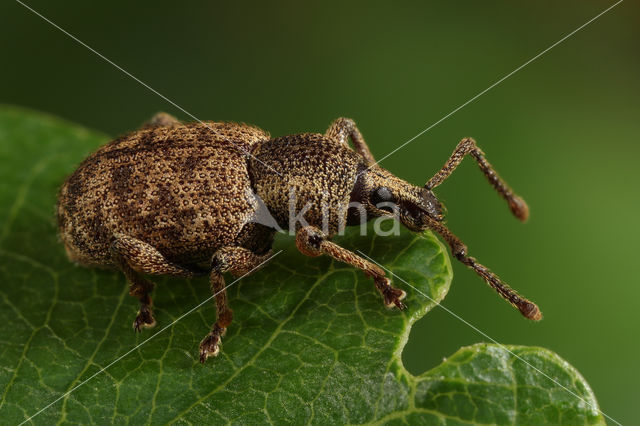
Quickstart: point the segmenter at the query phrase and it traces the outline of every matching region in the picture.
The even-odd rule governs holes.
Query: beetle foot
[[[379,290],[383,297],[385,306],[389,308],[393,308],[394,306],[401,310],[406,309],[406,305],[401,301],[406,298],[406,292],[400,289],[394,287],[390,285],[390,281],[387,277],[382,277],[375,280],[377,289]]]
[[[133,323],[133,327],[136,332],[141,332],[142,328],[151,328],[155,326],[156,322],[152,314],[150,307],[147,305],[141,305],[141,307],[136,318]]]
[[[200,345],[200,362],[203,363],[211,356],[217,356],[220,350],[220,346],[221,338],[224,334],[226,332],[226,328],[219,327],[216,323],[213,329],[202,341]]]

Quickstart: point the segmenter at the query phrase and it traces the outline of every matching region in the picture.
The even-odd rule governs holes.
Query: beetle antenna
[[[437,172],[425,185],[426,189],[431,190],[441,184],[444,180],[448,178],[461,162],[466,155],[470,155],[477,163],[479,167],[489,182],[494,188],[507,202],[511,211],[520,221],[524,222],[528,219],[529,213],[529,209],[525,201],[515,193],[499,175],[485,157],[484,153],[477,145],[474,139],[470,138],[464,138],[457,146],[450,157],[440,171]]]
[[[452,253],[458,260],[472,269],[479,275],[503,298],[520,311],[522,315],[531,320],[537,321],[542,318],[542,314],[536,304],[521,296],[513,289],[505,283],[496,275],[486,267],[476,261],[476,259],[467,255],[467,248],[465,244],[446,227],[443,223],[427,217],[429,228],[435,231],[444,238],[449,245]]]

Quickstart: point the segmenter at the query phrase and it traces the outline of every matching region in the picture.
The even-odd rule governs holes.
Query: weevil
[[[529,211],[526,203],[501,179],[472,138],[463,138],[442,168],[423,186],[415,186],[400,179],[378,165],[354,121],[343,118],[336,119],[324,134],[306,133],[273,138],[264,130],[245,124],[209,122],[183,123],[167,114],[159,113],[140,129],[108,143],[89,156],[65,181],[59,192],[57,214],[60,236],[70,260],[86,266],[116,267],[123,272],[129,284],[130,294],[139,299],[140,307],[132,327],[137,331],[155,325],[150,294],[155,285],[140,274],[165,274],[184,277],[208,275],[215,298],[217,317],[210,331],[200,343],[200,362],[219,353],[222,337],[233,320],[225,289],[224,273],[242,277],[269,259],[276,228],[291,229],[295,234],[295,243],[300,252],[311,257],[326,255],[360,269],[372,279],[386,306],[404,309],[405,291],[393,287],[383,268],[330,241],[343,226],[353,225],[372,218],[392,215],[411,231],[433,230],[447,242],[454,257],[472,269],[527,318],[538,321],[542,315],[536,305],[518,294],[487,268],[468,255],[467,247],[445,225],[442,205],[433,192],[456,168],[467,154],[474,159],[490,183],[507,202],[513,214],[522,221],[526,221]],[[275,227],[256,219],[260,205],[271,214]],[[306,207],[303,220],[292,225],[292,207],[299,208],[303,203]]]

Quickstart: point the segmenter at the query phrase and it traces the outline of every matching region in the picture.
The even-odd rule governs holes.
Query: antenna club
[[[542,319],[542,314],[536,304],[528,301],[524,301],[518,305],[518,309],[519,309],[523,316],[534,321],[538,321]]]
[[[508,200],[510,209],[513,214],[522,222],[527,222],[529,215],[529,208],[527,204],[523,199],[518,196],[513,196]]]

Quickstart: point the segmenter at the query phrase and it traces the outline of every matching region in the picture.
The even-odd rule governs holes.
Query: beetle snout
[[[421,192],[422,204],[422,209],[433,219],[440,221],[444,220],[444,207],[436,197],[432,191],[423,188]]]
[[[428,223],[435,221],[441,222],[444,218],[443,212],[445,207],[440,203],[432,192],[420,187],[417,191],[414,189],[411,196],[400,200],[399,207],[400,219],[404,225],[413,231],[417,232],[428,228]]]

